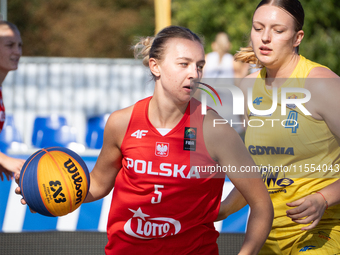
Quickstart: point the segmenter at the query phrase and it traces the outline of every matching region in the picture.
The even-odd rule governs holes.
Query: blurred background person
[[[231,78],[236,79],[233,81],[237,84],[237,78],[241,78],[245,77],[248,73],[249,65],[238,61],[234,61],[233,55],[229,53],[231,46],[228,36],[225,32],[219,32],[216,36],[214,41],[211,45],[213,52],[206,54],[206,64],[204,68],[203,78]]]
[[[241,79],[249,73],[249,64],[238,61],[235,61],[233,56],[230,52],[231,44],[227,34],[224,32],[219,32],[216,36],[214,41],[211,45],[213,52],[206,54],[206,63],[203,72],[203,78],[206,83],[215,87],[222,100],[222,105],[214,104],[211,97],[207,97],[207,104],[215,109],[242,137],[244,136],[245,126],[243,123],[243,116],[239,115],[233,115],[233,100],[232,95],[227,86],[232,85],[238,86]],[[197,94],[196,98],[202,97],[198,94]]]
[[[9,22],[5,21],[0,21],[0,131],[2,130],[5,120],[5,109],[2,97],[2,84],[9,71],[16,70],[18,67],[19,60],[22,54],[22,42],[19,30],[15,25]],[[14,173],[20,173],[21,168],[25,160],[10,157],[0,152],[0,176],[1,180],[4,180],[4,175],[9,181],[13,174]]]

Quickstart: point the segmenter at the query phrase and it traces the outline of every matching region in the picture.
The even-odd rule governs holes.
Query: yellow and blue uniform
[[[286,104],[286,115],[281,116],[281,88],[304,88],[308,75],[313,68],[323,66],[308,60],[300,55],[300,60],[292,74],[288,79],[282,80],[283,84],[277,90],[278,105],[275,111],[269,116],[258,116],[248,111],[249,121],[245,139],[245,143],[255,162],[261,169],[262,178],[266,185],[272,199],[275,213],[272,230],[267,241],[260,254],[340,254],[340,205],[333,206],[327,209],[318,225],[314,229],[307,231],[300,231],[304,225],[295,223],[286,215],[286,211],[293,208],[287,206],[286,203],[295,201],[306,196],[314,193],[324,188],[337,180],[339,175],[340,155],[340,148],[335,136],[331,132],[325,122],[304,114],[295,104]],[[260,72],[253,87],[252,100],[254,108],[258,110],[266,110],[271,108],[273,100],[273,91],[265,86],[266,69],[264,67]],[[302,98],[306,96],[301,92],[286,92],[286,98]]]

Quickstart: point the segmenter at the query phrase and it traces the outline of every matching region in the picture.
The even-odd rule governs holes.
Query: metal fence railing
[[[152,94],[153,86],[149,70],[142,65],[141,61],[132,59],[59,58],[41,57],[22,57],[18,69],[9,73],[3,84],[3,97],[7,115],[13,115],[15,123],[23,138],[24,143],[30,147],[34,118],[38,116],[45,116],[54,113],[66,116],[69,125],[77,128],[77,141],[84,144],[87,118],[92,116],[111,112],[131,105],[140,99]]]

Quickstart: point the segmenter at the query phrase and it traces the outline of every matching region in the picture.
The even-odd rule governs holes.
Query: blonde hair
[[[256,68],[262,68],[263,66],[259,60],[256,56],[254,52],[253,47],[250,45],[246,47],[241,47],[239,52],[238,50],[234,56],[234,60],[237,61],[243,62],[245,63],[254,64]]]
[[[147,37],[143,38],[140,38],[139,42],[134,46],[134,57],[137,59],[142,59],[142,62],[144,66],[149,67],[149,56],[151,47],[154,40],[154,37]]]

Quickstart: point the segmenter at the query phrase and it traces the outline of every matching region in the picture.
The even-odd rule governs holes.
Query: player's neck
[[[270,67],[266,67],[266,78],[274,79],[279,78],[289,78],[293,72],[297,65],[300,59],[299,55],[295,54],[290,57],[286,59],[286,61],[278,66]]]
[[[170,101],[172,100],[161,99],[157,96],[153,96],[153,97],[150,101],[148,109],[148,117],[152,125],[156,128],[167,128],[171,129],[175,127],[179,122],[182,118],[186,110],[188,103],[184,105],[177,105]]]

